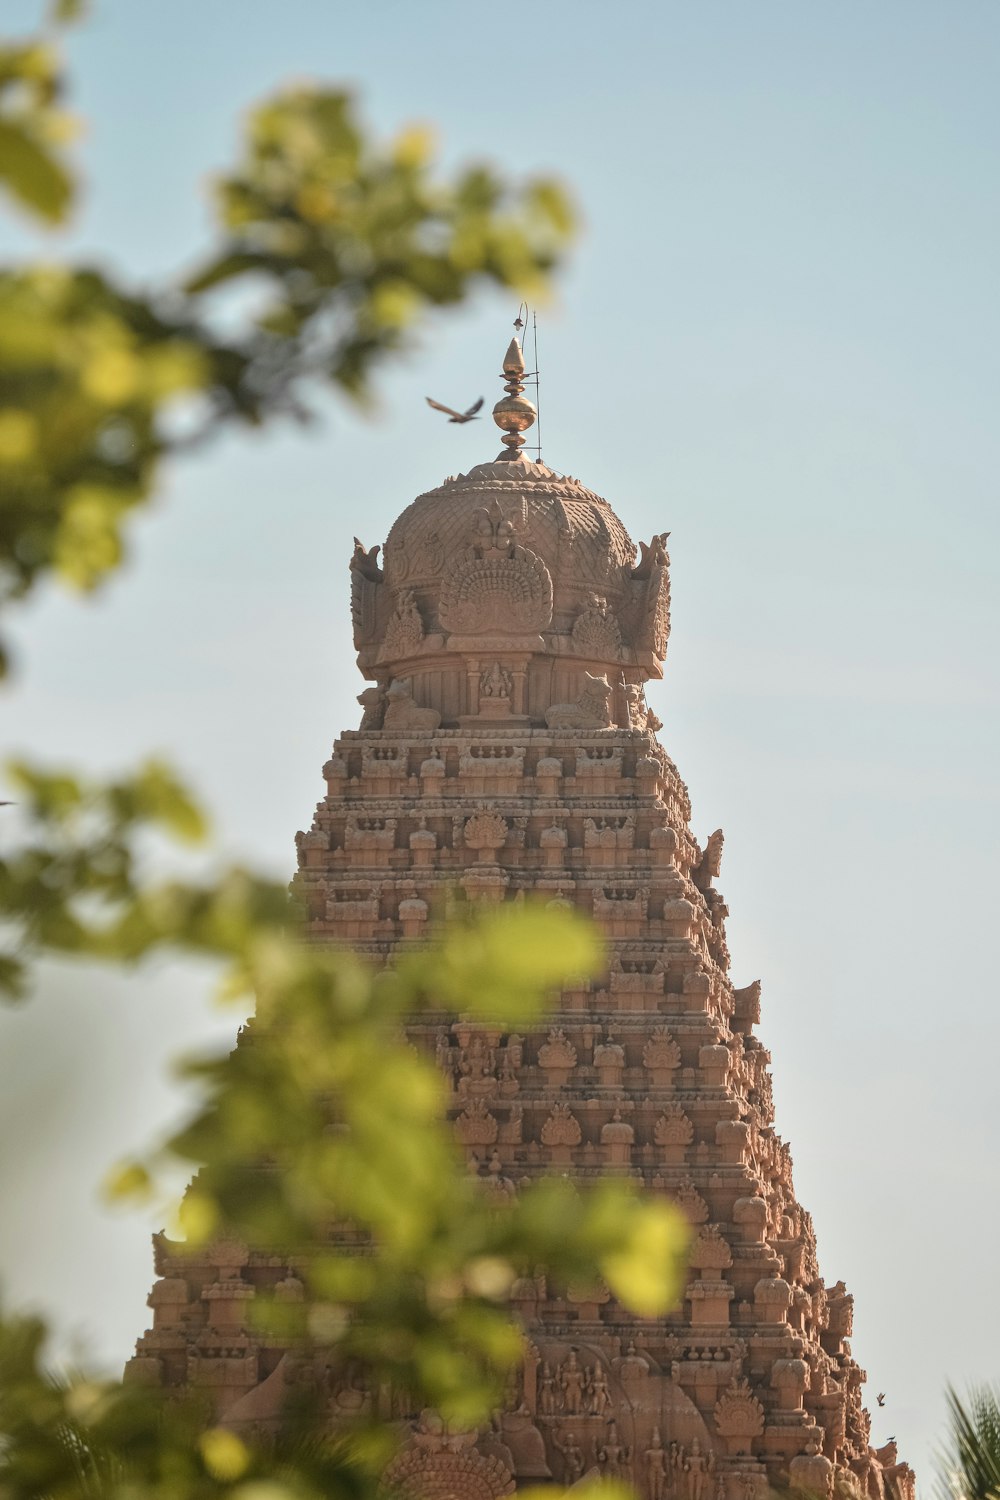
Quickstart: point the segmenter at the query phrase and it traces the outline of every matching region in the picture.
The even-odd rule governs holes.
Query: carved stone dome
[[[385,546],[385,580],[391,589],[409,588],[416,592],[428,631],[440,630],[442,596],[447,614],[457,561],[482,542],[519,549],[524,559],[538,558],[551,579],[552,613],[533,628],[567,633],[589,596],[596,593],[618,614],[627,595],[637,547],[608,503],[574,478],[561,476],[545,464],[520,457],[513,461],[483,463],[421,495],[396,519]]]
[[[609,503],[581,483],[519,453],[505,453],[416,497],[391,527],[381,567],[377,547],[368,550],[358,541],[352,561],[352,608],[359,667],[377,686],[362,694],[367,726],[429,728],[477,723],[552,724],[557,719],[566,727],[646,727],[648,716],[641,689],[647,678],[661,676],[669,631],[669,576],[664,533],[637,548]]]

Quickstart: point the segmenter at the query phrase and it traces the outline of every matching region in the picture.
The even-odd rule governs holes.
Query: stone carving
[[[483,671],[480,678],[480,693],[482,697],[497,700],[510,700],[512,688],[512,680],[509,672],[505,671],[498,661],[494,661],[489,668]]]
[[[631,577],[636,580],[649,579],[656,568],[666,566],[669,561],[665,545],[670,533],[665,532],[658,534],[654,534],[649,543],[639,541],[640,560],[631,573]]]
[[[589,817],[584,819],[584,847],[605,850],[632,849],[634,841],[635,821],[633,815],[627,814],[622,817],[603,817],[597,818]]]
[[[595,1457],[604,1477],[612,1480],[627,1481],[630,1476],[631,1449],[622,1443],[616,1421],[612,1418],[607,1425],[606,1434],[603,1440],[595,1440]]]
[[[848,1293],[844,1281],[839,1281],[827,1291],[828,1327],[830,1338],[837,1341],[851,1337],[853,1333],[853,1319],[854,1299],[852,1294]]]
[[[669,532],[653,536],[650,544],[640,543],[641,560],[631,577],[643,583],[639,611],[639,623],[635,635],[636,644],[640,649],[650,650],[660,660],[665,659],[670,626],[669,558],[665,546]]]
[[[611,1120],[601,1128],[601,1143],[604,1150],[604,1159],[608,1165],[626,1165],[630,1164],[635,1135],[633,1127],[623,1120],[621,1108],[616,1108]]]
[[[714,1415],[718,1431],[727,1441],[727,1451],[732,1454],[750,1454],[753,1440],[762,1436],[765,1424],[764,1409],[761,1403],[753,1394],[749,1381],[745,1379],[734,1380],[716,1402]]]
[[[561,1408],[569,1415],[579,1415],[583,1412],[586,1377],[586,1372],[580,1365],[577,1348],[573,1347],[559,1371],[558,1383],[562,1394]]]
[[[546,709],[545,718],[548,728],[579,729],[598,729],[611,727],[612,722],[610,705],[611,688],[606,676],[596,676],[584,671],[584,686],[576,701],[555,704]]]
[[[497,1500],[515,1490],[514,1478],[506,1464],[496,1455],[485,1457],[475,1450],[476,1432],[458,1433],[450,1431],[436,1413],[425,1411],[409,1445],[393,1459],[385,1473],[384,1484],[389,1491],[403,1493],[425,1500],[451,1500],[458,1495],[464,1500]]]
[[[500,814],[486,811],[478,811],[464,824],[463,835],[464,842],[470,849],[494,855],[505,842],[509,831],[507,822]]]
[[[692,879],[699,890],[706,892],[710,889],[712,880],[719,877],[724,841],[723,829],[717,829],[709,837],[698,863],[692,871]]]
[[[413,655],[420,651],[425,639],[424,627],[414,593],[409,589],[402,589],[399,593],[395,610],[387,625],[380,657],[384,659]]]
[[[715,1468],[715,1454],[703,1452],[699,1439],[695,1438],[682,1464],[684,1500],[705,1500]]]
[[[612,1405],[612,1398],[606,1373],[599,1358],[594,1367],[589,1372],[587,1384],[588,1403],[590,1414],[602,1418],[610,1409]]]
[[[544,1145],[551,1146],[573,1147],[579,1144],[582,1138],[581,1128],[579,1122],[566,1103],[556,1102],[542,1126],[541,1140]]]
[[[708,1208],[704,1199],[692,1181],[688,1179],[680,1184],[674,1196],[677,1204],[693,1226],[697,1226],[707,1221],[709,1216]]]
[[[608,1028],[606,1039],[597,1043],[594,1048],[593,1059],[595,1069],[601,1086],[619,1088],[622,1082],[625,1060],[624,1048],[617,1042],[615,1030]]]
[[[359,539],[354,537],[354,549],[350,562],[351,571],[356,572],[367,581],[379,582],[385,577],[377,561],[381,548],[378,544],[367,551]]]
[[[733,995],[735,1018],[746,1025],[751,1026],[759,1023],[760,1018],[761,980],[755,980],[748,986],[734,990]]]
[[[569,1041],[561,1028],[553,1028],[548,1035],[548,1039],[539,1050],[538,1057],[539,1065],[546,1074],[548,1085],[557,1087],[564,1085],[577,1062],[577,1050]]]
[[[522,1402],[516,1410],[504,1412],[501,1417],[501,1434],[503,1441],[513,1460],[515,1473],[520,1481],[544,1481],[553,1479],[546,1457],[544,1441],[528,1407]]]
[[[355,538],[354,552],[350,560],[351,586],[351,611],[355,647],[361,649],[374,638],[377,626],[377,604],[379,588],[383,575],[376,560],[381,547],[376,546],[367,551],[359,540]]]
[[[662,723],[647,706],[643,687],[639,684],[631,683],[625,685],[625,694],[629,728],[640,731],[647,730],[654,732],[662,727]]]
[[[789,1462],[789,1479],[793,1493],[811,1497],[815,1500],[829,1500],[834,1491],[835,1468],[832,1462],[821,1453],[818,1443],[813,1442],[807,1445],[805,1454],[797,1455]],[[890,1494],[891,1490],[887,1489],[886,1493]]]
[[[386,707],[386,697],[384,688],[380,685],[368,687],[356,699],[363,709],[363,714],[360,728],[364,730],[373,729],[382,729]]]
[[[418,706],[413,699],[412,679],[395,679],[387,690],[383,727],[387,730],[434,730],[440,726],[441,713],[435,708]]]
[[[690,1119],[679,1104],[670,1105],[658,1118],[654,1127],[654,1140],[656,1144],[665,1147],[675,1147],[686,1148],[693,1140],[693,1126]],[[679,1159],[683,1161],[683,1149]]]
[[[582,607],[574,622],[571,633],[574,646],[581,654],[600,658],[609,656],[617,659],[621,653],[622,639],[618,623],[604,596],[592,592]]]
[[[681,1059],[680,1048],[665,1026],[657,1026],[653,1030],[643,1049],[642,1061],[650,1076],[650,1082],[655,1087],[663,1087],[671,1084],[673,1074],[680,1065]]]
[[[701,1227],[690,1253],[691,1264],[703,1272],[721,1272],[729,1268],[733,1263],[733,1255],[717,1224],[706,1224]]]
[[[482,1099],[477,1098],[472,1100],[455,1120],[455,1129],[457,1137],[462,1144],[468,1147],[481,1147],[494,1144],[498,1137],[498,1123]]]
[[[553,1432],[553,1444],[563,1459],[563,1484],[568,1487],[575,1485],[582,1477],[584,1469],[584,1458],[571,1427],[562,1427]]]
[[[346,820],[344,836],[344,848],[348,850],[390,850],[394,847],[397,822],[395,818],[364,817],[353,815]]]
[[[645,1494],[648,1500],[663,1500],[671,1477],[668,1469],[669,1455],[663,1447],[660,1428],[656,1425],[653,1429],[650,1445],[642,1454],[642,1464],[645,1483]]]
[[[491,632],[518,633],[538,632],[550,623],[552,611],[552,579],[540,556],[514,542],[514,524],[505,517],[497,500],[476,513],[473,543],[457,562],[443,584],[439,608],[440,620],[447,630],[464,635],[483,635]]]
[[[298,839],[299,889],[317,943],[350,942],[367,962],[395,963],[456,883],[471,900],[545,901],[595,911],[607,941],[607,979],[568,983],[549,1020],[510,1036],[483,1018],[423,1011],[403,1023],[413,1046],[440,1069],[453,1136],[490,1208],[505,1210],[526,1182],[547,1169],[587,1183],[604,1171],[627,1175],[678,1202],[694,1229],[684,1304],[666,1319],[642,1319],[631,1343],[607,1286],[551,1286],[542,1267],[521,1268],[510,1297],[532,1348],[479,1436],[449,1430],[431,1413],[418,1418],[405,1392],[369,1390],[363,1370],[329,1369],[323,1384],[333,1425],[377,1406],[398,1425],[403,1445],[394,1470],[415,1500],[481,1499],[553,1477],[574,1484],[589,1470],[633,1481],[645,1500],[764,1500],[772,1488],[828,1496],[831,1471],[848,1500],[913,1500],[913,1475],[890,1444],[872,1448],[860,1370],[850,1353],[852,1303],[844,1284],[824,1285],[812,1222],[796,1199],[790,1151],[774,1130],[769,1055],[753,1033],[760,1018],[760,983],[734,988],[729,980],[725,901],[717,890],[722,832],[699,846],[690,829],[691,803],[677,769],[657,741],[643,686],[658,674],[670,623],[665,533],[636,549],[610,507],[580,484],[522,456],[481,465],[417,499],[390,531],[383,579],[377,548],[356,547],[351,566],[352,609],[364,687],[362,727],[334,745],[314,825]],[[265,1247],[216,1246],[184,1253],[157,1236],[153,1328],[141,1338],[128,1378],[162,1386],[168,1399],[197,1381],[216,1416],[236,1432],[281,1419],[283,1383],[299,1354],[275,1346],[246,1314],[257,1288],[272,1287],[277,1300],[301,1298],[302,1279]],[[343,1230],[345,1245],[363,1252],[363,1235]],[[319,1378],[299,1360],[297,1380]]]

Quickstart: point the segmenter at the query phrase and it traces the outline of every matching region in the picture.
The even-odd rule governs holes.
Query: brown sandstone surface
[[[592,1470],[631,1481],[647,1500],[757,1500],[773,1482],[811,1491],[913,1499],[913,1475],[892,1447],[871,1449],[861,1370],[851,1355],[852,1296],[821,1276],[811,1218],[795,1197],[790,1150],[774,1127],[768,1052],[754,1033],[760,1018],[760,983],[733,986],[719,878],[723,836],[693,837],[687,788],[658,740],[643,685],[662,674],[670,623],[666,535],[636,547],[609,505],[582,485],[517,452],[529,413],[515,344],[506,357],[507,397],[496,409],[506,451],[416,499],[391,527],[383,561],[357,543],[350,567],[355,640],[366,687],[361,728],[341,735],[324,770],[327,789],[310,830],[298,836],[299,882],[316,942],[346,943],[380,963],[424,933],[429,916],[457,886],[473,901],[520,900],[527,894],[575,904],[597,919],[607,938],[609,961],[604,981],[566,991],[541,1031],[522,1035],[444,1015],[412,1025],[412,1039],[436,1059],[450,1090],[449,1116],[472,1169],[499,1198],[552,1168],[581,1179],[624,1172],[679,1203],[696,1233],[683,1306],[655,1321],[629,1314],[605,1289],[555,1286],[542,1270],[515,1283],[512,1300],[529,1336],[528,1355],[490,1429],[451,1435],[429,1414],[394,1410],[413,1430],[395,1473],[423,1495],[493,1497],[548,1478],[571,1484]],[[259,1288],[296,1296],[295,1274],[262,1252],[227,1244],[197,1262],[175,1259],[159,1238],[153,1328],[140,1339],[129,1375],[168,1387],[196,1383],[210,1391],[219,1420],[266,1428],[280,1409],[290,1356],[253,1333],[246,1310]],[[361,1409],[373,1398],[349,1372],[330,1380],[331,1417]]]

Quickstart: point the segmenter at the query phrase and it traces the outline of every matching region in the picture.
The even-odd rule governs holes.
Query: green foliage
[[[8,781],[19,794],[30,831],[9,853],[0,853],[0,910],[3,914],[7,948],[0,962],[0,994],[22,995],[30,961],[47,952],[132,962],[162,944],[181,944],[195,951],[212,951],[237,909],[240,941],[248,921],[261,912],[282,920],[286,917],[286,896],[279,886],[233,873],[209,887],[143,884],[140,841],[156,830],[187,841],[200,839],[206,829],[201,812],[165,766],[152,761],[128,779],[91,786],[68,772],[44,772],[20,763],[8,767]]]
[[[6,1500],[202,1500],[328,1500],[356,1500],[373,1492],[375,1478],[391,1450],[382,1433],[360,1431],[326,1440],[317,1439],[315,1415],[306,1408],[291,1413],[286,1427],[271,1446],[247,1445],[231,1433],[212,1426],[203,1404],[188,1396],[168,1402],[144,1388],[93,1380],[82,1375],[54,1378],[44,1364],[45,1327],[37,1318],[0,1316],[0,1489]]]
[[[565,954],[532,979],[518,962],[491,976],[492,1016],[537,1014],[548,988],[579,973],[580,946],[563,940],[586,925],[568,914],[500,909],[448,930],[401,974],[373,975],[347,955],[322,953],[291,940],[280,954],[280,983],[274,984],[279,938],[267,943],[264,972],[255,968],[261,933],[256,923],[247,952],[246,980],[262,996],[259,1011],[232,1058],[207,1059],[188,1067],[200,1088],[202,1108],[165,1147],[165,1156],[200,1169],[182,1207],[181,1224],[188,1246],[200,1246],[221,1232],[296,1260],[310,1295],[294,1314],[300,1338],[320,1305],[324,1337],[404,1389],[420,1391],[452,1420],[478,1421],[497,1395],[499,1372],[516,1357],[521,1344],[503,1301],[516,1275],[538,1262],[568,1282],[590,1282],[603,1273],[626,1304],[649,1316],[672,1307],[680,1289],[687,1236],[682,1217],[666,1203],[641,1200],[629,1185],[610,1181],[587,1193],[562,1180],[545,1183],[491,1208],[482,1182],[461,1169],[437,1069],[404,1041],[401,1023],[423,1007],[439,1017],[443,1006],[432,976],[448,969],[474,933],[484,954],[498,953],[501,939],[516,950],[522,926],[527,939],[548,938],[551,952]],[[360,1262],[330,1238],[337,1225],[363,1229],[372,1253]],[[156,1161],[134,1177],[143,1194]],[[469,970],[473,985],[486,971]]]
[[[972,1389],[964,1402],[952,1387],[947,1388],[947,1401],[950,1427],[946,1448],[939,1462],[938,1492],[942,1500],[996,1500],[1000,1495],[1000,1390],[985,1385]]]
[[[251,114],[240,166],[216,188],[218,232],[195,275],[142,292],[89,268],[48,264],[0,270],[0,604],[24,594],[49,573],[78,588],[91,589],[122,562],[122,525],[128,512],[149,499],[166,455],[196,446],[232,423],[259,425],[277,417],[307,418],[312,395],[334,388],[356,403],[371,402],[371,377],[382,359],[402,348],[430,309],[462,301],[480,280],[534,295],[544,284],[572,230],[572,214],[562,189],[546,179],[512,187],[486,166],[472,167],[448,182],[435,173],[430,133],[413,127],[383,145],[367,139],[349,94],[313,85],[280,92]],[[73,182],[62,152],[70,123],[58,105],[64,90],[57,44],[39,41],[0,49],[0,184],[45,225],[63,223],[73,202]],[[226,337],[216,334],[218,302],[236,282],[254,293],[239,300]],[[61,5],[57,14],[64,19],[78,7]]]
[[[169,446],[162,423],[175,402],[204,388],[211,364],[199,329],[158,317],[149,301],[124,294],[96,272],[38,265],[0,272],[0,600],[21,596],[50,568],[74,587],[91,589],[122,560],[121,528],[126,512],[149,497],[160,461]]]
[[[431,967],[423,955],[403,959],[397,969],[383,981],[387,986],[397,983],[427,995],[444,1011],[490,1017],[501,1015],[512,1025],[536,1019],[551,991],[599,969],[602,948],[596,928],[572,909],[531,904],[524,907],[499,906],[488,923],[460,913],[453,914],[447,943],[435,953]]]
[[[213,960],[224,996],[258,1006],[232,1057],[205,1057],[186,1066],[198,1099],[187,1122],[148,1159],[123,1162],[107,1184],[117,1199],[149,1199],[179,1162],[195,1175],[178,1214],[175,1255],[196,1254],[221,1233],[287,1258],[304,1283],[301,1302],[255,1301],[262,1330],[366,1369],[374,1389],[389,1381],[463,1425],[483,1419],[522,1346],[506,1302],[515,1277],[540,1263],[556,1281],[588,1286],[602,1275],[622,1301],[647,1317],[671,1307],[681,1288],[687,1228],[673,1209],[613,1180],[584,1191],[561,1179],[513,1194],[466,1172],[445,1119],[440,1075],[404,1041],[403,1018],[461,1011],[511,1025],[538,1019],[554,990],[601,968],[598,936],[576,913],[530,906],[463,915],[388,974],[306,943],[285,888],[239,868],[199,881],[156,878],[162,841],[203,839],[206,819],[168,769],[155,761],[110,784],[21,764],[8,768],[26,832],[0,855],[0,991],[23,995],[35,961],[51,954],[123,964],[163,951]],[[573,226],[565,195],[548,180],[513,188],[481,165],[445,181],[435,171],[430,133],[411,128],[384,145],[368,140],[349,94],[314,86],[281,91],[251,115],[240,163],[217,187],[218,233],[195,276],[144,293],[86,267],[50,264],[0,267],[0,607],[52,576],[90,590],[122,563],[124,518],[153,494],[163,460],[231,425],[306,415],[310,393],[334,389],[365,403],[380,360],[400,349],[430,309],[460,302],[480,280],[532,294],[543,285]],[[46,1370],[42,1323],[0,1316],[0,1494],[7,1500],[233,1496],[233,1500],[306,1500],[373,1495],[394,1441],[374,1417],[330,1437],[324,1416],[301,1391],[273,1445],[251,1444],[212,1425],[199,1403],[78,1375],[57,1380]],[[52,38],[0,49],[0,187],[44,227],[64,223],[75,198],[59,47]],[[53,0],[54,26],[80,17],[81,0]],[[227,298],[227,336],[217,334],[219,298]]]
[[[40,40],[18,45],[0,45],[0,184],[21,208],[50,224],[60,224],[66,217],[74,200],[74,182],[61,150],[73,133],[72,120],[59,109],[62,85],[58,55],[54,47]]]

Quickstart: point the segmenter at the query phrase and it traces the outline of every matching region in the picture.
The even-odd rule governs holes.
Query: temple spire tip
[[[492,415],[495,423],[505,434],[502,440],[505,449],[498,455],[498,461],[514,461],[520,457],[520,449],[524,444],[522,433],[534,424],[537,414],[534,405],[522,395],[525,367],[522,349],[516,335],[511,340],[503,359],[502,374],[506,394],[494,406]]]

